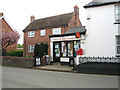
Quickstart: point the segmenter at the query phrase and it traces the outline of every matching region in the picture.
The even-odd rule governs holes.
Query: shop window
[[[74,56],[77,56],[77,50],[80,49],[80,41],[74,41]]]
[[[66,57],[67,55],[67,46],[66,42],[61,42],[61,49],[62,57]]]
[[[60,44],[59,43],[55,43],[55,57],[60,57]]]
[[[68,57],[73,56],[73,42],[68,42]]]

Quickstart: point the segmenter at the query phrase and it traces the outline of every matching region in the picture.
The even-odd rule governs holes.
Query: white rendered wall
[[[50,55],[52,59],[51,61],[53,61],[53,42],[50,42]]]
[[[115,56],[116,54],[116,40],[115,35],[118,35],[118,24],[114,24],[115,22],[115,16],[114,9],[114,5],[108,5],[104,6],[100,6],[98,7],[88,8],[86,10],[88,15],[89,12],[90,16],[90,18],[88,21],[86,18],[87,24],[86,26],[87,30],[87,34],[86,39],[84,45],[85,52],[84,52],[86,56]]]
[[[118,33],[120,36],[120,23],[118,26]]]

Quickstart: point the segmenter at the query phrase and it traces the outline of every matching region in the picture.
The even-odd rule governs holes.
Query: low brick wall
[[[120,63],[114,63],[100,62],[101,63],[95,62],[90,62],[86,63],[80,64],[73,68],[76,69],[77,72],[83,73],[96,74],[103,74],[116,75],[120,75],[119,69],[120,65]]]
[[[17,57],[15,57],[3,56],[2,65],[9,66],[23,67],[27,68],[31,68],[35,66],[35,59],[33,58]]]

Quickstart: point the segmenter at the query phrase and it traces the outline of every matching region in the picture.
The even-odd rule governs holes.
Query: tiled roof
[[[103,5],[107,5],[111,4],[120,3],[120,0],[93,0],[93,1],[84,6],[84,8],[94,7]]]
[[[54,16],[41,19],[35,20],[28,25],[23,31],[25,31],[38,30],[52,27],[58,27],[63,26],[68,24],[72,18],[74,14],[74,12],[70,13]]]

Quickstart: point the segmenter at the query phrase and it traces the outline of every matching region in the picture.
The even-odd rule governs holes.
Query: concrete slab
[[[68,65],[63,65],[57,64],[53,64],[53,65],[39,66],[33,68],[35,69],[44,70],[55,71],[68,72],[73,72],[73,67],[71,67]]]

